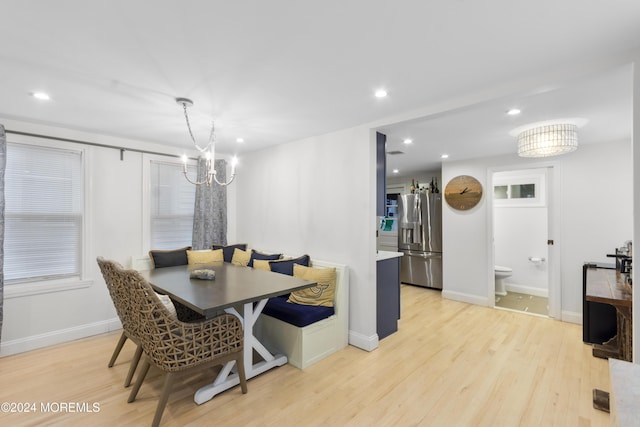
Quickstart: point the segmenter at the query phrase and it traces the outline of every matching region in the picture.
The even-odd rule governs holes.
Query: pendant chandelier
[[[182,156],[183,162],[183,173],[187,181],[195,185],[202,185],[211,186],[214,181],[219,185],[226,186],[232,183],[236,175],[237,158],[235,156],[231,162],[231,176],[229,180],[225,182],[220,182],[217,177],[217,173],[215,169],[215,128],[213,120],[207,145],[202,147],[196,143],[190,124],[187,111],[187,108],[193,105],[193,101],[187,98],[176,98],[176,102],[182,106],[189,134],[194,146],[205,158],[205,162],[206,173],[205,178],[201,181],[195,180],[191,180],[188,175],[187,166],[187,158],[186,154]]]
[[[575,151],[578,147],[577,125],[573,124],[563,123],[561,124],[550,124],[525,130],[519,133],[518,138],[518,155],[522,157],[545,157],[559,155]]]

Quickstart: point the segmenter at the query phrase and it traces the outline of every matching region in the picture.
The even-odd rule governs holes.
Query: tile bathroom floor
[[[539,315],[548,316],[548,298],[535,296],[516,292],[507,292],[507,296],[500,296],[496,295],[495,300],[495,306],[506,309],[525,312]]]

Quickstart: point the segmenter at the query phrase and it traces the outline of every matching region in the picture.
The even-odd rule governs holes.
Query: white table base
[[[243,354],[246,377],[247,380],[277,366],[281,366],[287,363],[287,357],[281,354],[275,355],[271,354],[257,338],[253,335],[253,329],[258,317],[264,308],[269,298],[258,301],[255,307],[253,302],[245,303],[243,307],[243,312],[244,316],[242,316],[233,308],[225,309],[227,313],[233,314],[240,318],[243,324],[243,329],[244,347]],[[195,393],[194,400],[196,404],[201,404],[211,399],[216,395],[226,390],[239,384],[239,378],[237,372],[231,372],[235,365],[235,360],[225,364],[212,384],[207,385],[201,388]],[[253,350],[255,350],[264,360],[254,364],[253,361]]]

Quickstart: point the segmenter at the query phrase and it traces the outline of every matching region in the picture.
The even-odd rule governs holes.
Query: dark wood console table
[[[597,357],[606,358],[610,357],[627,361],[632,361],[632,295],[624,281],[624,276],[615,270],[598,268],[589,268],[587,272],[586,293],[587,301],[599,302],[611,305],[617,310],[617,333],[612,339],[601,345],[595,344],[593,350],[593,355]]]
[[[619,359],[630,362],[632,361],[632,294],[630,288],[625,284],[624,276],[616,270],[593,267],[588,267],[586,274],[586,300],[612,305],[616,309],[617,319],[616,336],[601,345],[594,344],[593,353],[594,357]],[[609,412],[610,408],[610,397],[608,392],[594,388],[593,393],[593,403],[595,408]]]

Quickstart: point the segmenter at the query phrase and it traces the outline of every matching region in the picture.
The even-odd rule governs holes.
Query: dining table
[[[247,380],[273,368],[287,363],[287,356],[279,353],[274,354],[265,347],[254,334],[254,327],[269,298],[287,294],[294,291],[315,286],[315,282],[279,273],[221,262],[216,264],[191,266],[185,265],[153,269],[140,272],[157,292],[168,295],[172,300],[176,301],[207,318],[211,318],[224,312],[235,315],[242,321],[244,345],[243,350],[243,358]],[[216,395],[240,383],[234,360],[225,364],[213,382],[202,387],[195,393],[194,400],[198,405],[211,399]],[[191,276],[194,270],[212,270],[216,273],[214,279],[200,279]],[[254,361],[254,351],[260,355],[261,360]]]

